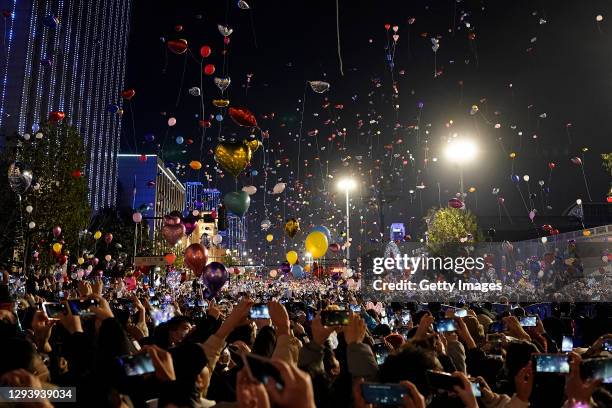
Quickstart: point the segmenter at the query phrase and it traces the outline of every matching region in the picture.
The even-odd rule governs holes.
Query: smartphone
[[[59,320],[60,316],[65,310],[65,304],[58,302],[42,302],[42,308],[47,317],[51,320]]]
[[[566,336],[564,335],[562,339],[561,351],[564,352],[570,352],[573,350],[574,346],[573,337],[571,336]]]
[[[411,320],[411,316],[410,311],[406,310],[403,310],[401,313],[401,320],[403,325],[407,325]]]
[[[472,392],[475,397],[478,398],[482,396],[481,388],[480,383],[479,383],[475,381],[470,381]]]
[[[390,406],[403,406],[403,399],[408,393],[407,388],[403,385],[395,383],[363,383],[361,386],[362,397],[367,404]]]
[[[454,315],[457,317],[466,317],[468,313],[467,309],[459,308],[454,310]]]
[[[581,375],[585,378],[596,379],[600,379],[606,384],[612,384],[612,358],[593,358],[583,360],[581,364]]]
[[[349,307],[351,311],[357,313],[361,313],[362,310],[360,305],[350,304]]]
[[[153,363],[152,358],[147,352],[142,354],[133,355],[129,355],[123,356],[118,358],[118,362],[123,369],[126,376],[138,376],[155,372],[155,369]]]
[[[259,303],[251,306],[250,313],[250,319],[269,319],[270,317],[268,305],[264,303]]]
[[[278,369],[273,365],[269,359],[250,353],[242,354],[243,361],[248,373],[252,380],[262,383],[266,383],[270,379],[274,379],[276,386],[279,390],[284,388],[284,383]]]
[[[488,328],[489,333],[499,333],[503,332],[504,328],[504,325],[502,321],[495,321],[491,323],[490,324]]]
[[[501,333],[493,333],[491,334],[487,334],[486,336],[486,340],[488,343],[492,343],[496,344],[497,343],[501,343],[503,340],[503,336],[505,336]]]
[[[94,313],[88,309],[92,306],[99,306],[99,302],[95,299],[69,299],[68,302],[71,311],[73,315],[78,315],[82,317],[87,317],[94,316]]]
[[[452,376],[448,373],[431,370],[426,370],[426,378],[429,385],[431,389],[436,390],[444,390],[453,391],[455,386],[461,387],[462,383],[460,379]]]
[[[568,357],[566,354],[533,354],[532,357],[536,373],[548,373],[565,374],[569,373],[570,369]]]
[[[452,319],[441,319],[441,320],[434,322],[434,327],[435,331],[440,333],[445,332],[449,332],[458,330],[455,321]]]
[[[199,307],[208,308],[208,302],[206,300],[202,299],[198,299],[197,302],[197,306]]]
[[[324,326],[344,326],[348,325],[349,321],[350,311],[344,310],[323,310],[321,313],[321,321]]]
[[[389,354],[389,351],[386,345],[383,340],[379,339],[375,339],[372,347],[376,360],[376,361],[378,365],[382,365],[385,361]]]
[[[534,327],[536,326],[537,318],[536,316],[525,316],[520,319],[520,325],[523,327]]]

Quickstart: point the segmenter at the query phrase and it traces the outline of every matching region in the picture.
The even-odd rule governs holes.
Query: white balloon
[[[257,188],[255,186],[249,185],[248,186],[244,186],[242,189],[242,191],[246,192],[249,195],[253,195],[257,192]]]
[[[309,81],[312,90],[317,93],[323,93],[329,90],[330,86],[331,85],[327,82],[323,81]]]
[[[286,187],[286,183],[284,183],[280,182],[282,183],[277,183],[273,188],[273,194],[280,194],[284,191]]]
[[[31,205],[27,205],[29,206],[25,206],[27,207],[25,208],[27,213],[31,213],[33,211],[33,207]]]
[[[217,234],[213,236],[212,240],[213,244],[218,245],[222,242],[222,236],[218,234]]]
[[[226,37],[230,36],[233,32],[233,29],[229,27],[218,24],[218,29],[222,36]]]
[[[35,222],[31,221],[30,223],[29,221],[28,227],[31,229],[35,228],[36,226]]]

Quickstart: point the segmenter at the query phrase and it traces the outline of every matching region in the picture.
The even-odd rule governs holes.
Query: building
[[[161,232],[164,216],[174,211],[182,213],[185,200],[185,187],[170,170],[166,167],[161,159],[156,155],[119,154],[117,158],[118,166],[117,206],[119,210],[141,211],[144,219],[149,222],[151,239],[160,243],[164,241]]]
[[[218,209],[221,203],[221,192],[217,189],[205,188],[201,182],[185,182],[186,193],[185,206],[184,205],[185,210],[192,210],[197,209],[201,211],[210,211]]]
[[[132,0],[0,0],[0,6],[5,12],[4,27],[5,31],[4,52],[0,54],[0,148],[5,145],[6,138],[36,131],[40,123],[48,119],[50,112],[64,112],[66,119],[78,128],[84,137],[88,160],[86,171],[89,178],[89,194],[92,210],[111,207],[116,203],[117,169],[117,156],[120,146],[121,120],[121,94],[124,84]]]

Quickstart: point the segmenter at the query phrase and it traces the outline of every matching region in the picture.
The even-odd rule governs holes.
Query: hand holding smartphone
[[[274,379],[276,386],[279,390],[284,388],[284,382],[279,371],[274,364],[272,364],[271,360],[251,353],[242,354],[243,361],[249,375],[252,380],[259,382],[263,384],[267,383],[269,379]]]
[[[404,385],[395,383],[363,383],[361,386],[362,397],[367,404],[390,406],[402,406],[404,397],[408,394],[408,390]]]
[[[322,310],[321,313],[321,321],[324,326],[345,326],[349,324],[350,311],[346,310]]]
[[[256,320],[257,319],[270,319],[269,309],[267,304],[265,303],[259,303],[251,306],[250,313],[250,319]]]

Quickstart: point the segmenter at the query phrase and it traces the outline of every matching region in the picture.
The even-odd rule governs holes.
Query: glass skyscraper
[[[121,92],[124,86],[131,7],[132,0],[0,0],[0,9],[4,10],[4,52],[0,53],[0,148],[8,136],[35,133],[39,123],[46,120],[53,111],[64,112],[67,120],[78,128],[84,138],[88,159],[86,170],[89,178],[89,196],[93,211],[114,206],[116,201],[117,171],[117,157],[120,147],[121,119]]]

